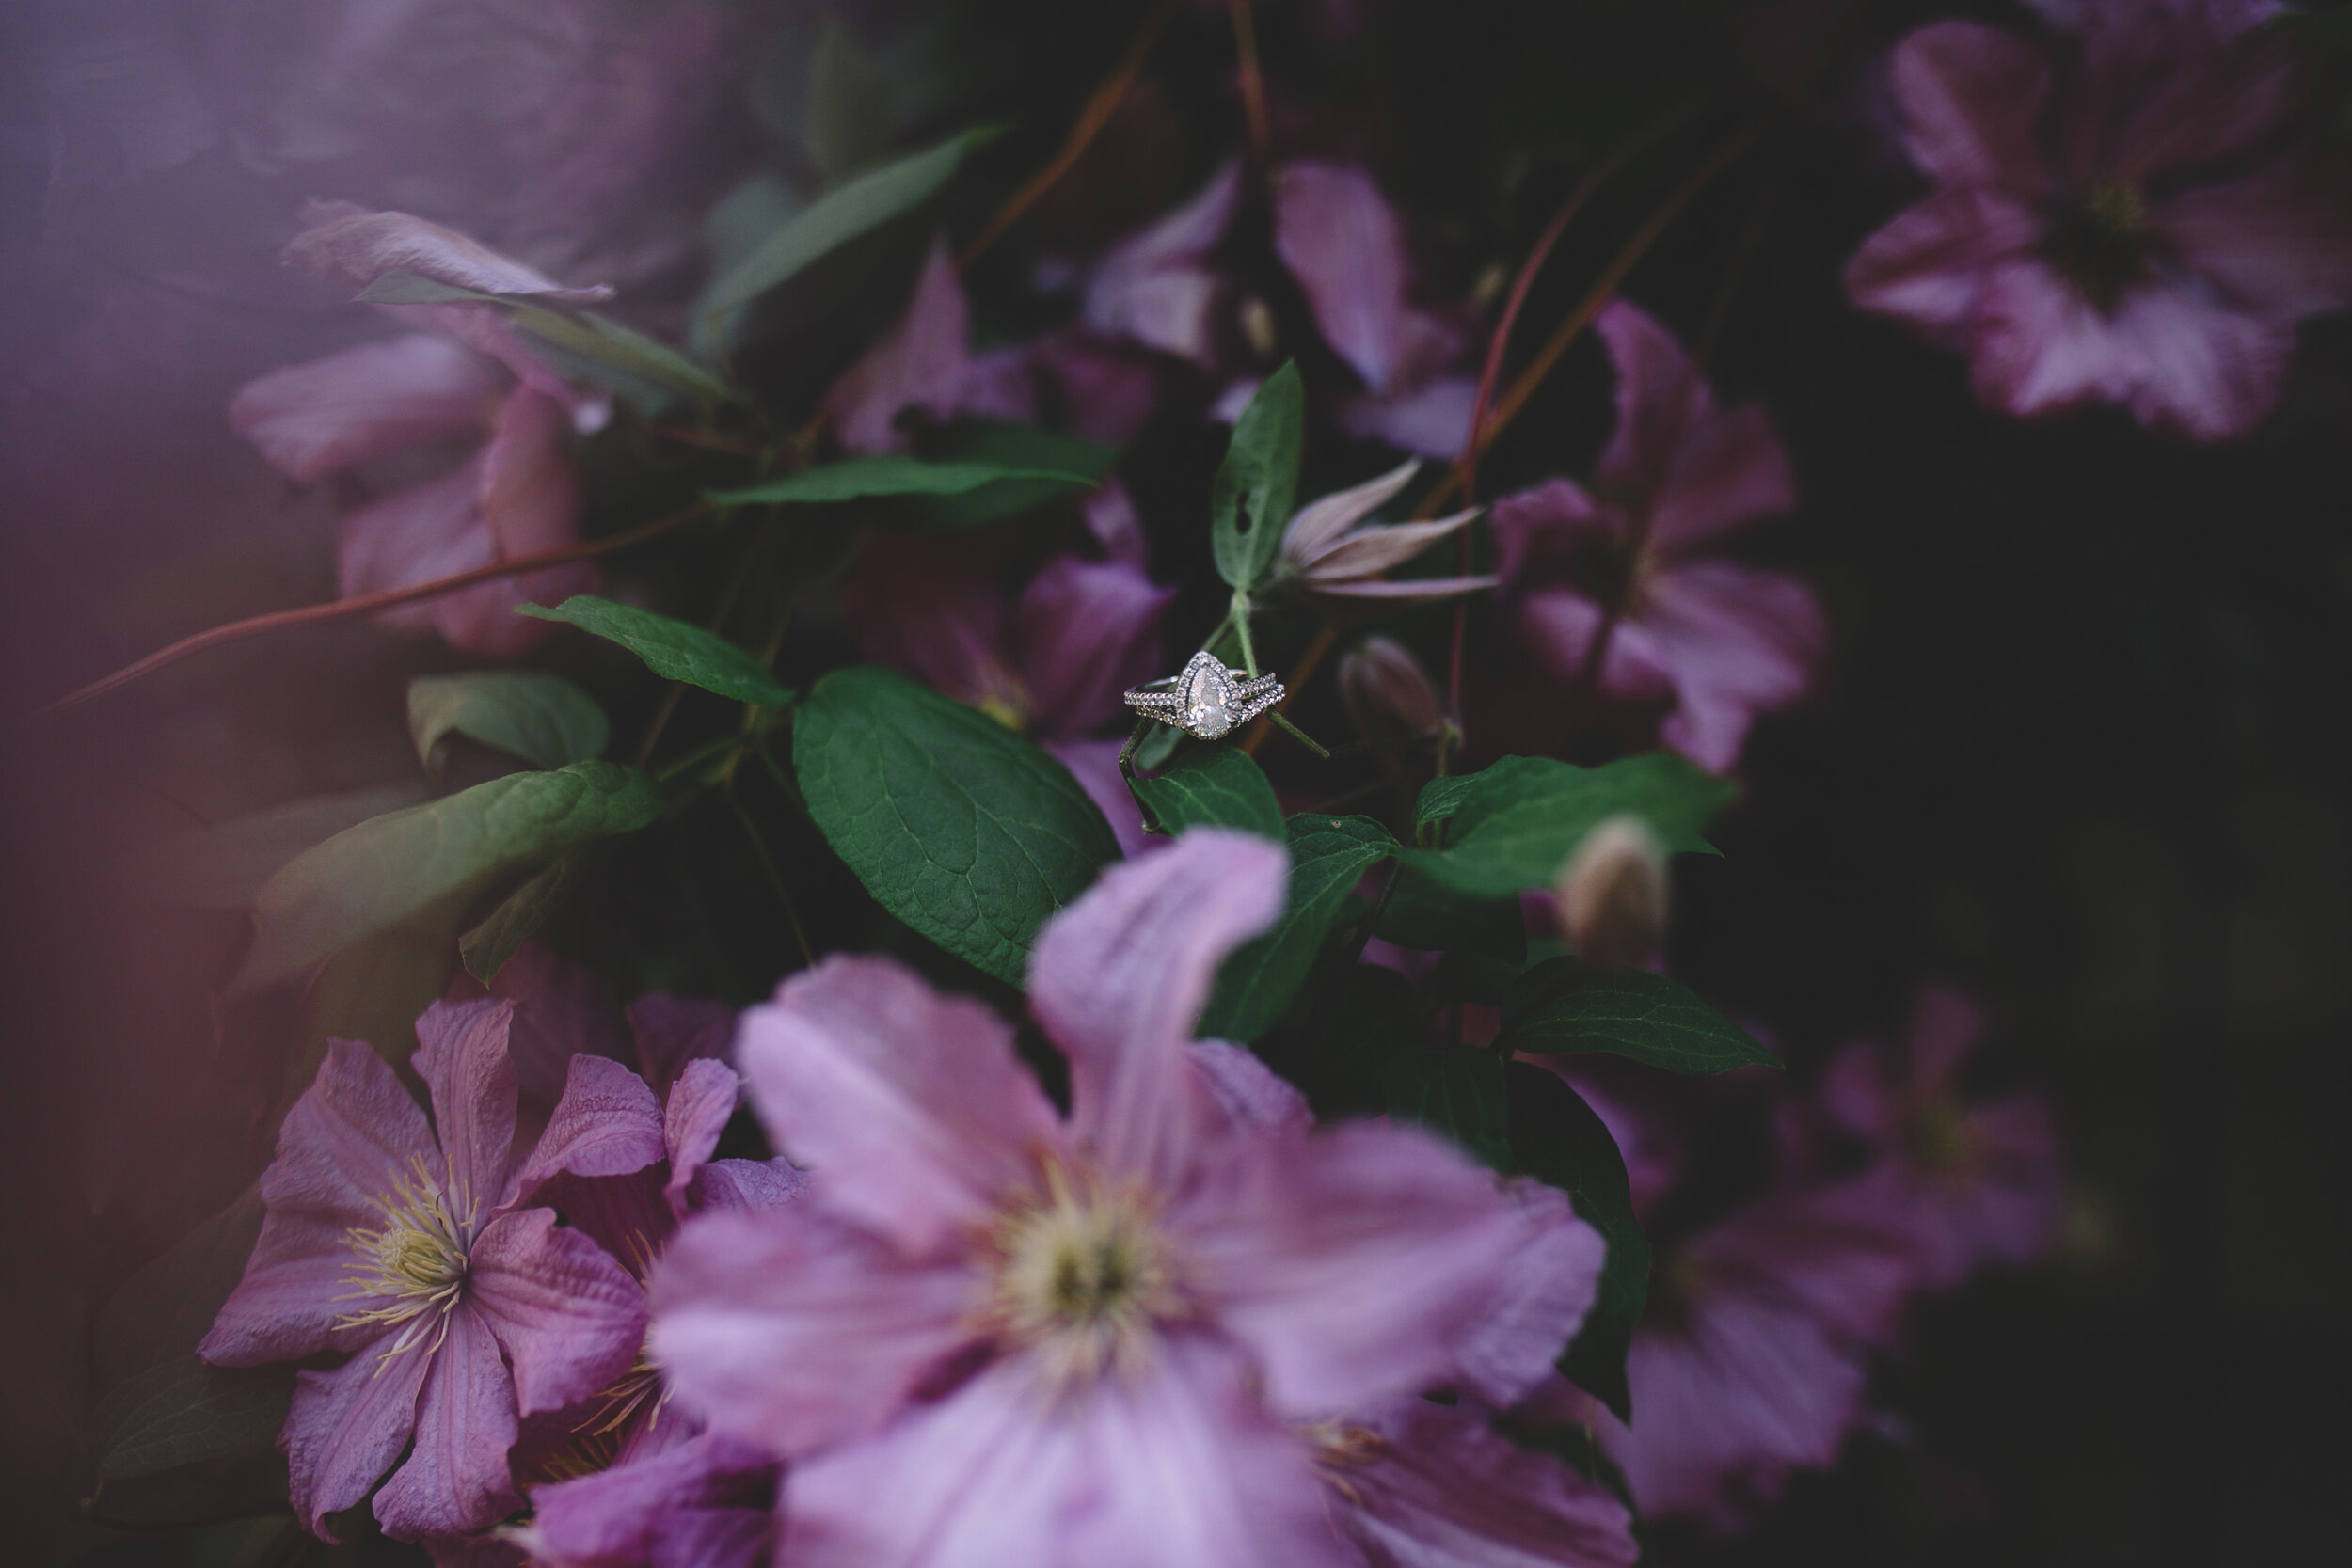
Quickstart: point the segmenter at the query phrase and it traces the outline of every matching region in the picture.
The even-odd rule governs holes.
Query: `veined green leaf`
[[[707,630],[664,615],[593,595],[574,595],[553,609],[532,604],[516,607],[519,613],[570,624],[629,649],[658,675],[693,685],[733,700],[762,706],[783,706],[792,696],[753,655]]]
[[[421,761],[433,778],[442,777],[445,762],[444,742],[454,734],[548,769],[598,757],[609,740],[609,721],[593,700],[568,681],[547,672],[516,669],[418,676],[410,681],[407,692],[408,726]]]
[[[1235,424],[1228,450],[1216,476],[1212,492],[1212,547],[1218,573],[1229,584],[1246,591],[1256,587],[1277,558],[1293,510],[1303,447],[1304,390],[1295,361],[1286,363],[1262,385]]]
[[[1482,1163],[1506,1175],[1515,1171],[1508,1135],[1509,1109],[1502,1061],[1486,1051],[1468,1048],[1441,1049],[1417,1043],[1389,1052],[1383,1065],[1383,1085],[1387,1108],[1391,1115],[1420,1123],[1444,1135]]]
[[[1291,860],[1291,877],[1283,912],[1272,929],[1242,945],[1226,958],[1199,1026],[1204,1037],[1247,1042],[1255,1040],[1283,1018],[1347,905],[1349,894],[1365,872],[1396,853],[1396,842],[1384,826],[1367,817],[1301,814],[1283,825]]]
[[[1229,827],[1281,842],[1285,830],[1279,804],[1269,783],[1254,760],[1233,746],[1212,745],[1193,747],[1159,777],[1130,780],[1129,789],[1159,830],[1172,834],[1201,825]]]
[[[1479,773],[1423,796],[1420,819],[1434,820],[1433,812],[1450,818],[1444,850],[1406,848],[1406,864],[1461,894],[1475,897],[1500,897],[1548,884],[1588,832],[1610,816],[1627,812],[1644,818],[1668,851],[1715,852],[1701,832],[1735,791],[1729,782],[1705,772],[1676,753],[1659,751],[1586,769],[1550,759],[1506,756]]]
[[[1498,1046],[1534,1054],[1611,1053],[1677,1072],[1709,1074],[1747,1066],[1779,1065],[1777,1059],[1749,1035],[1679,982],[1641,969],[1596,967],[1570,957],[1541,962],[1519,976],[1503,1000]]]

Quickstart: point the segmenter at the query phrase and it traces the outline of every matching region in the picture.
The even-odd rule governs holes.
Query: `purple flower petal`
[[[680,997],[654,991],[637,999],[625,1009],[644,1075],[659,1095],[665,1095],[691,1061],[706,1058],[724,1059],[730,1053],[737,1025],[736,1011],[717,1000]]]
[[[403,1452],[415,1428],[419,1397],[430,1358],[415,1350],[388,1356],[374,1346],[360,1350],[347,1364],[328,1371],[305,1370],[300,1373],[280,1443],[288,1457],[294,1511],[313,1534],[331,1542],[324,1518],[359,1502]]]
[[[1735,764],[1754,717],[1784,706],[1804,694],[1826,644],[1827,631],[1809,588],[1795,578],[1720,561],[1701,561],[1677,566],[1654,578],[1639,626],[1654,639],[1675,684],[1678,705],[1661,729],[1661,739],[1710,770],[1725,771]]]
[[[1964,348],[1963,330],[1978,311],[1990,268],[1997,261],[2025,253],[2042,239],[2046,225],[2034,212],[2005,194],[1974,186],[1945,189],[1901,213],[1869,237],[1848,262],[1843,282],[1856,307],[1910,323],[1934,340]]]
[[[444,339],[420,333],[356,346],[324,358],[269,372],[241,387],[229,406],[230,422],[279,471],[298,483],[310,483],[341,468],[456,434],[486,427],[504,388],[493,363]]]
[[[820,1201],[915,1254],[926,1254],[989,1212],[999,1196],[1027,1181],[1037,1152],[1058,1146],[1063,1136],[1055,1110],[1013,1053],[1011,1026],[977,1001],[941,996],[891,959],[836,955],[784,982],[774,1002],[744,1014],[738,1052],[755,1105],[774,1138],[794,1162],[818,1170]]]
[[[1124,857],[1131,860],[1169,845],[1168,837],[1145,833],[1136,801],[1118,767],[1117,758],[1123,743],[1118,740],[1062,740],[1046,741],[1045,748],[1060,761],[1106,817]]]
[[[1049,737],[1086,733],[1125,711],[1121,694],[1127,689],[1162,673],[1161,622],[1177,590],[1155,586],[1139,567],[1061,555],[1047,563],[1029,583],[1015,613],[1021,679],[1032,705],[1032,732]]]
[[[1542,1183],[1519,1182],[1510,1190],[1522,1224],[1522,1239],[1507,1252],[1497,1293],[1475,1326],[1458,1339],[1454,1353],[1459,1387],[1493,1408],[1508,1408],[1542,1381],[1581,1323],[1594,1300],[1605,1259],[1606,1243],[1593,1227],[1576,1217],[1566,1195]]]
[[[1366,483],[1319,498],[1299,510],[1289,522],[1282,544],[1282,555],[1296,565],[1314,562],[1353,529],[1407,485],[1421,466],[1416,458]]]
[[[360,290],[390,271],[402,271],[478,293],[533,297],[568,303],[597,303],[613,296],[610,286],[568,287],[464,235],[404,213],[370,211],[348,202],[312,202],[304,213],[305,229],[286,248],[283,260],[325,279]]]
[[[740,1081],[732,1068],[720,1061],[705,1058],[690,1062],[672,1089],[663,1111],[662,1136],[669,1151],[670,1172],[664,1193],[674,1211],[683,1216],[688,1190],[715,1149],[738,1102]]]
[[[729,1159],[709,1162],[698,1173],[688,1193],[688,1207],[695,1211],[771,1208],[803,1196],[810,1184],[810,1174],[794,1168],[783,1160],[760,1161]]]
[[[1288,869],[1282,850],[1259,837],[1200,828],[1184,833],[1168,852],[1109,868],[1088,893],[1047,923],[1034,948],[1029,975],[1032,1011],[1070,1058],[1074,1134],[1109,1170],[1173,1183],[1192,1155],[1212,1109],[1184,1049],[1224,956],[1274,921],[1281,910]]]
[[[2238,179],[2185,189],[2161,204],[2154,222],[2188,265],[2250,313],[2289,318],[2339,309],[2352,298],[2352,209],[2342,170],[2311,156],[2273,159]]]
[[[354,1224],[380,1223],[380,1216],[371,1214],[348,1223],[295,1210],[270,1208],[238,1286],[223,1304],[198,1348],[201,1356],[221,1366],[254,1366],[306,1357],[324,1350],[355,1350],[381,1331],[372,1325],[353,1325],[344,1321],[354,1309],[353,1280],[360,1266],[350,1243]]]
[[[872,1441],[819,1456],[788,1471],[784,1485],[787,1559],[800,1568],[944,1568],[980,1563],[1061,1568],[1110,1562],[1136,1568],[1340,1568],[1351,1556],[1326,1522],[1319,1484],[1307,1465],[1304,1446],[1252,1407],[1230,1354],[1200,1340],[1168,1340],[1146,1371],[1061,1397],[1022,1357],[998,1362],[950,1399],[913,1411]]]
[[[896,423],[902,410],[914,407],[940,420],[957,413],[972,372],[966,344],[969,327],[966,301],[944,240],[934,240],[907,311],[898,324],[841,377],[827,397],[826,405],[844,446],[856,452],[903,451],[909,440]]]
[[[665,1157],[661,1111],[650,1088],[628,1068],[604,1057],[582,1055],[571,1058],[566,1083],[550,1118],[518,1177],[518,1191],[527,1197],[541,1183],[564,1172],[589,1178],[617,1176],[644,1169]]]
[[[1275,244],[1282,261],[1303,289],[1325,340],[1375,394],[1388,391],[1404,357],[1408,337],[1405,298],[1407,266],[1402,230],[1394,213],[1368,173],[1358,166],[1299,161],[1279,169],[1275,182]]]
[[[869,1433],[972,1338],[965,1320],[979,1302],[980,1284],[961,1263],[929,1265],[904,1262],[874,1239],[831,1222],[806,1200],[759,1212],[702,1213],[683,1227],[654,1274],[652,1353],[670,1375],[678,1400],[720,1428],[788,1457]]]
[[[507,1213],[486,1227],[469,1253],[469,1296],[472,1308],[494,1332],[512,1364],[515,1396],[525,1414],[561,1408],[610,1386],[630,1369],[644,1340],[646,1322],[644,1290],[605,1250],[578,1229],[558,1228],[554,1211],[542,1208]]]
[[[1193,1063],[1229,1125],[1252,1132],[1306,1132],[1312,1125],[1312,1112],[1301,1094],[1248,1050],[1224,1040],[1194,1040],[1187,1050]]]
[[[1113,248],[1095,265],[1082,309],[1086,325],[1107,336],[1128,339],[1212,369],[1216,356],[1214,315],[1227,285],[1202,263],[1229,228],[1241,193],[1239,162],[1224,164],[1191,201]]]
[[[435,1002],[418,1020],[416,1029],[421,1044],[412,1063],[430,1091],[437,1136],[446,1162],[448,1182],[455,1205],[469,1216],[485,1214],[506,1200],[516,1126],[516,1079],[505,1047],[513,1006],[503,1001]]]
[[[1026,719],[1027,694],[1005,657],[1004,600],[997,588],[993,563],[965,542],[911,538],[870,530],[860,547],[859,560],[841,588],[842,608],[865,657],[904,672],[961,701]]]
[[[1897,45],[1891,64],[1891,86],[1905,120],[1905,146],[1916,166],[1947,185],[1994,185],[2030,198],[2042,194],[2049,182],[2035,138],[2036,123],[2050,94],[2051,70],[2042,52],[2012,33],[1971,23],[1948,21],[1919,27]]]
[[[409,1456],[376,1495],[373,1511],[388,1535],[404,1541],[454,1535],[483,1528],[515,1511],[522,1502],[512,1482],[506,1457],[518,1433],[514,1388],[490,1325],[462,1302],[446,1314],[445,1337],[432,1354],[415,1410],[415,1441]],[[401,1357],[422,1359],[419,1349]]]
[[[1603,507],[1573,481],[1556,477],[1536,487],[1497,499],[1489,510],[1489,525],[1497,545],[1499,573],[1507,581],[1520,578],[1538,563],[1567,560],[1587,544],[1607,542],[1622,531],[1623,517],[1614,508]]]
[[[1146,564],[1147,544],[1140,519],[1124,486],[1115,476],[1106,480],[1082,500],[1079,507],[1089,532],[1107,560],[1140,569]]]
[[[533,1516],[526,1534],[532,1560],[557,1568],[601,1568],[608,1563],[649,1563],[660,1539],[692,1528],[695,1514],[711,1510],[750,1513],[763,1532],[772,1519],[768,1506],[774,1489],[774,1464],[764,1456],[718,1433],[703,1433],[678,1446],[573,1480],[538,1488],[532,1494]],[[736,1560],[710,1554],[708,1543],[697,1542],[705,1550],[680,1560],[716,1565]]]
[[[1526,594],[1519,607],[1518,639],[1534,659],[1557,680],[1571,681],[1579,678],[1592,652],[1603,617],[1598,604],[1567,588],[1554,588]],[[1640,624],[1619,621],[1607,644],[1598,689],[1608,695],[1625,701],[1656,701],[1674,689],[1675,673],[1656,642]]]
[[[1487,1174],[1433,1137],[1406,1128],[1359,1124],[1301,1139],[1263,1139],[1227,1149],[1201,1175],[1201,1187],[1169,1216],[1222,1325],[1256,1353],[1271,1406],[1295,1419],[1321,1418],[1438,1383],[1451,1370],[1454,1344],[1504,1296],[1507,1254],[1526,1234],[1523,1217]]]
[[[1475,409],[1476,379],[1469,376],[1440,375],[1401,387],[1384,396],[1367,394],[1343,400],[1336,411],[1336,421],[1351,435],[1381,440],[1395,448],[1428,458],[1453,460],[1467,447],[1471,419]]]
[[[1606,307],[1595,324],[1617,372],[1617,426],[1596,471],[1601,486],[1643,499],[1650,513],[1649,540],[1661,552],[1687,549],[1753,518],[1787,510],[1795,500],[1785,453],[1764,412],[1752,406],[1722,412],[1679,343],[1656,320],[1620,299]]]
[[[522,942],[494,975],[484,993],[512,1001],[516,1008],[509,1033],[509,1053],[516,1066],[521,1090],[549,1104],[563,1094],[571,1059],[581,1053],[622,1061],[629,1056],[629,1044],[617,1028],[601,980],[584,966],[567,961],[536,939]]]

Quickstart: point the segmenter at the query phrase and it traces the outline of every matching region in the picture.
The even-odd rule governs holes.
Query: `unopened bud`
[[[1404,740],[1429,735],[1438,727],[1442,714],[1434,688],[1412,653],[1403,643],[1384,636],[1369,636],[1343,657],[1337,673],[1340,694],[1358,733],[1372,740]]]
[[[1252,294],[1242,299],[1238,308],[1238,324],[1243,336],[1253,354],[1261,359],[1271,359],[1279,342],[1279,326],[1272,308],[1262,297]]]
[[[1669,886],[1664,850],[1646,824],[1634,815],[1622,814],[1609,817],[1593,830],[1562,867],[1554,885],[1563,937],[1577,956],[1597,963],[1616,965],[1642,964],[1654,958],[1664,941],[1669,910]]]

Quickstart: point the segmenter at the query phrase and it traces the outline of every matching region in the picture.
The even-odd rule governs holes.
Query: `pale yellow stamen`
[[[395,1175],[389,1190],[372,1200],[387,1223],[379,1229],[354,1228],[345,1233],[348,1243],[361,1259],[361,1271],[342,1282],[357,1288],[335,1300],[373,1300],[380,1305],[339,1316],[339,1326],[405,1325],[378,1358],[378,1375],[390,1359],[432,1338],[431,1349],[437,1349],[447,1332],[447,1314],[463,1291],[468,1267],[467,1254],[475,1217],[470,1197],[459,1188],[448,1187],[432,1176],[421,1155],[412,1156],[410,1173]]]
[[[983,1251],[993,1261],[980,1327],[1001,1341],[1041,1356],[1052,1379],[1064,1385],[1091,1379],[1109,1370],[1135,1371],[1149,1354],[1152,1325],[1184,1310],[1177,1272],[1152,1204],[1140,1193],[1049,1161],[1040,1192],[1004,1212],[987,1233]]]

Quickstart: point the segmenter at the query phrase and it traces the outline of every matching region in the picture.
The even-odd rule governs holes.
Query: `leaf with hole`
[[[1287,362],[1262,385],[1235,423],[1227,451],[1214,480],[1211,499],[1212,549],[1216,569],[1227,583],[1247,593],[1264,578],[1277,557],[1293,511],[1303,448],[1304,391],[1295,362]]]

